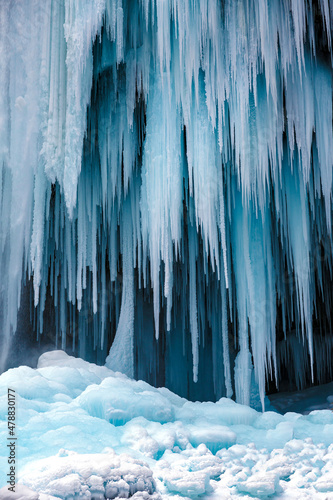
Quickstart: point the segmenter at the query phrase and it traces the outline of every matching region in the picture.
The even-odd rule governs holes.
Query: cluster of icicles
[[[58,345],[65,349],[69,330],[83,358],[93,348],[105,355],[116,330],[116,334],[106,364],[133,377],[141,358],[134,345],[150,350],[145,339],[145,309],[153,317],[155,337],[164,336],[173,347],[165,382],[175,377],[186,346],[191,346],[190,369],[194,382],[205,376],[205,342],[211,343],[210,365],[216,397],[236,395],[237,402],[249,404],[253,380],[258,386],[263,404],[266,377],[278,378],[276,343],[276,322],[279,309],[284,336],[294,328],[308,354],[312,372],[314,365],[313,321],[319,296],[329,315],[332,305],[332,170],[333,157],[331,36],[333,9],[331,0],[72,0],[17,0],[0,4],[0,240],[2,363],[15,333],[22,289],[28,279],[33,279],[35,328],[39,336],[43,331],[43,312],[49,295],[55,308]]]

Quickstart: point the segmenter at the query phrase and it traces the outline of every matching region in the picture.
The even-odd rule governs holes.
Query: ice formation
[[[331,365],[332,257],[332,41],[333,4],[331,0],[31,0],[0,3],[0,183],[1,365],[3,369],[15,331],[21,299],[33,287],[32,321],[38,339],[53,322],[58,345],[65,349],[71,339],[74,349],[83,358],[94,359],[128,375],[163,384],[186,396],[218,398],[235,393],[237,401],[247,404],[258,392],[263,405],[267,378],[279,382],[282,359],[296,363],[300,387],[309,372],[312,380],[321,381]]]
[[[155,388],[142,381],[137,381],[103,367],[67,355],[60,351],[53,351],[40,356],[37,370],[24,366],[9,370],[0,376],[0,440],[5,443],[8,433],[6,416],[8,387],[14,390],[17,409],[16,430],[17,438],[17,483],[15,495],[7,489],[8,452],[4,445],[0,450],[0,498],[6,500],[104,499],[129,498],[136,500],[192,500],[196,499],[217,500],[232,498],[326,500],[332,498],[333,484],[333,412],[329,409],[312,411],[307,415],[289,412],[284,415],[271,411],[262,413],[224,397],[216,402],[191,402],[178,396],[165,388]]]

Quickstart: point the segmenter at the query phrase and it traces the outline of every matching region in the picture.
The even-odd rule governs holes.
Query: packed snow
[[[2,443],[7,439],[7,387],[16,390],[18,452],[17,457],[18,482],[16,496],[9,497],[6,485],[7,459],[5,446],[1,448],[1,499],[48,500],[55,498],[68,499],[81,499],[126,498],[160,500],[168,498],[183,499],[271,498],[288,499],[333,499],[333,414],[331,410],[315,410],[306,415],[290,412],[283,415],[272,411],[262,413],[223,397],[219,402],[190,402],[174,394],[165,388],[155,388],[142,381],[135,381],[124,375],[70,356],[62,351],[51,351],[40,356],[37,370],[24,366],[7,371],[0,377],[1,411],[0,429]]]

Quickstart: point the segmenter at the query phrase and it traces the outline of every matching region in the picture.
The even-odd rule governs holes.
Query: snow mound
[[[152,472],[146,464],[125,454],[118,455],[112,450],[102,454],[86,454],[80,455],[76,453],[60,450],[58,456],[40,460],[27,465],[22,472],[21,480],[26,485],[39,491],[62,498],[101,499],[129,498],[139,492],[148,494],[150,499],[155,491],[155,483]],[[154,498],[160,498],[154,494]]]

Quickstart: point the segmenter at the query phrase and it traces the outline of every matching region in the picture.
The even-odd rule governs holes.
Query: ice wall
[[[21,297],[27,279],[33,280],[34,294],[32,314],[37,337],[43,334],[44,310],[54,305],[57,342],[64,350],[70,339],[80,356],[88,358],[94,350],[103,361],[112,342],[107,364],[132,376],[163,371],[164,382],[177,392],[195,391],[195,386],[215,397],[235,394],[238,401],[247,404],[258,390],[263,404],[266,379],[280,380],[276,341],[293,331],[309,361],[312,380],[322,374],[313,335],[330,336],[332,300],[332,41],[333,5],[332,0],[225,0],[18,0],[0,3],[0,166],[1,366],[4,367],[16,326]]]

